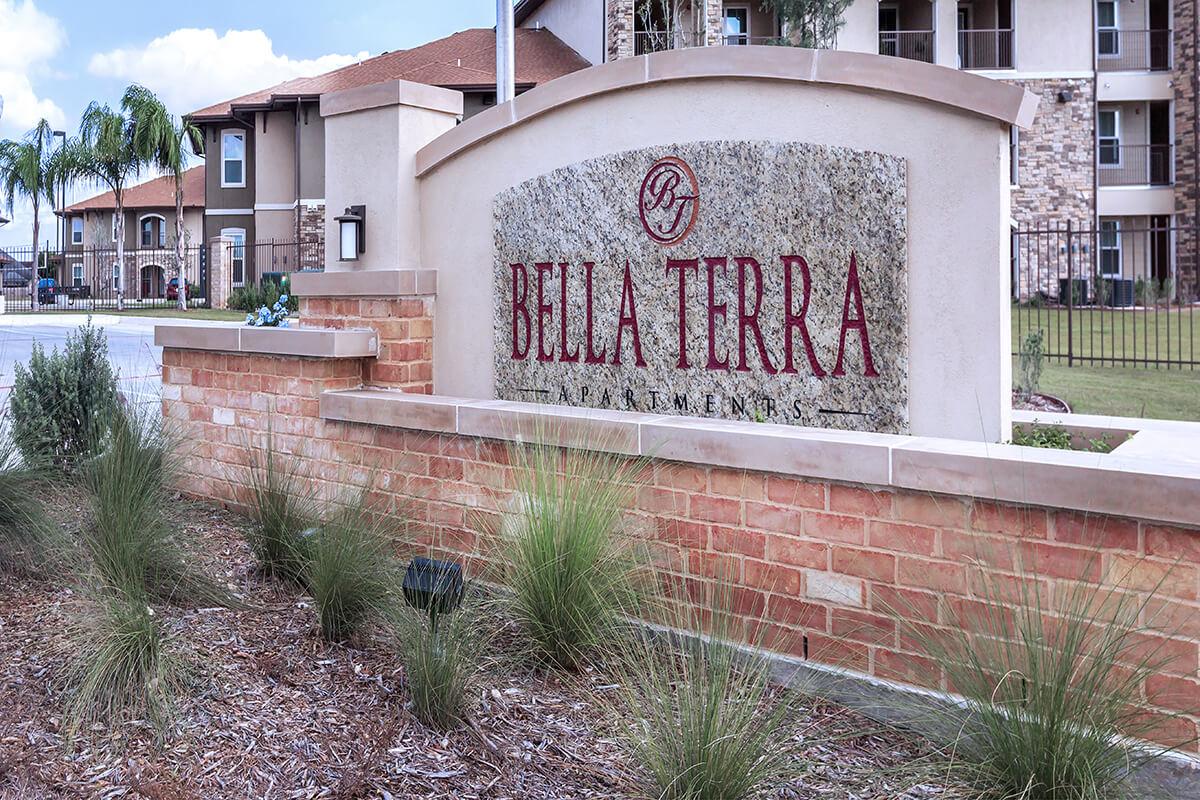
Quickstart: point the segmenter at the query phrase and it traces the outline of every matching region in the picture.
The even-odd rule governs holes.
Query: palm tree
[[[178,301],[180,310],[187,310],[187,289],[184,264],[183,174],[186,168],[185,144],[190,142],[202,149],[203,137],[199,128],[186,119],[176,120],[152,91],[134,83],[126,89],[121,102],[122,110],[132,119],[134,148],[144,161],[173,176],[175,187],[175,224],[176,274],[178,282]]]
[[[54,177],[52,165],[52,149],[53,129],[43,118],[21,141],[8,140],[0,141],[0,192],[7,210],[11,215],[16,197],[26,198],[31,204],[33,211],[33,232],[32,267],[30,279],[30,300],[32,309],[36,301],[36,290],[39,273],[38,267],[39,261],[38,245],[40,234],[40,204],[45,199],[52,207],[54,203]]]
[[[116,111],[98,102],[92,102],[83,113],[78,136],[68,141],[53,157],[55,178],[65,181],[85,179],[103,183],[114,194],[117,279],[117,311],[124,311],[124,276],[125,270],[124,247],[124,193],[129,184],[138,174],[145,161],[134,146],[134,127],[132,119],[125,113]]]

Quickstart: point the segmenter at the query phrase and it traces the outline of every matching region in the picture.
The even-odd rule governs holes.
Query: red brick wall
[[[880,490],[789,476],[653,461],[629,519],[653,541],[659,563],[683,582],[719,573],[736,578],[739,606],[790,634],[775,640],[795,654],[889,679],[946,689],[940,667],[921,655],[888,610],[900,611],[920,624],[947,626],[979,599],[977,571],[968,565],[982,554],[989,570],[1015,578],[1014,559],[1031,560],[1050,599],[1078,577],[1099,545],[1101,557],[1092,564],[1089,577],[1097,582],[1133,567],[1126,589],[1150,592],[1165,575],[1154,609],[1164,634],[1147,636],[1145,645],[1160,642],[1173,663],[1146,685],[1145,707],[1161,718],[1158,738],[1172,743],[1194,739],[1200,719],[1200,533],[1131,519],[1090,517],[1074,512],[1012,506],[957,497]],[[227,355],[166,349],[164,353],[164,410],[194,445],[187,454],[187,493],[235,505],[244,502],[248,442],[261,443],[271,415],[278,448],[300,458],[312,477],[315,492],[328,499],[361,486],[372,476],[379,510],[411,518],[418,543],[458,555],[478,568],[490,546],[489,537],[516,484],[504,442],[319,419],[317,399],[321,390],[357,387],[363,361]],[[1163,711],[1188,715],[1170,719]]]
[[[411,393],[432,394],[432,376],[433,296],[398,298],[300,298],[300,314],[303,327],[339,329],[371,328],[380,335],[379,357],[363,361],[363,383],[372,386],[398,388]]]

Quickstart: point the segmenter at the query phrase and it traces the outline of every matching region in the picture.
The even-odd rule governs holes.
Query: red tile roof
[[[173,177],[168,175],[153,179],[126,189],[124,195],[124,208],[129,209],[158,208],[175,208],[175,190]],[[204,164],[186,170],[183,177],[183,199],[185,208],[192,207],[203,207],[205,203],[205,179]],[[73,204],[57,213],[67,214],[93,210],[115,209],[115,198],[113,192],[109,191]]]
[[[324,93],[397,79],[402,79],[460,90],[486,88],[495,84],[495,31],[489,27],[465,30],[415,48],[387,53],[318,76],[293,79],[268,88],[198,110],[188,115],[193,120],[228,118],[237,107],[267,106],[277,99],[318,96]],[[516,77],[517,86],[533,86],[589,66],[589,62],[548,30],[517,28],[514,39]]]

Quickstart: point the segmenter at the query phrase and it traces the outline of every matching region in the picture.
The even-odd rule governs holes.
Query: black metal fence
[[[1167,218],[1102,219],[1098,227],[1080,228],[1072,225],[1016,230],[1012,234],[1013,350],[1016,355],[1028,335],[1042,331],[1044,353],[1052,362],[1065,364],[1194,369],[1200,365],[1200,309],[1196,277],[1197,227],[1172,225]]]
[[[228,267],[228,291],[248,286],[256,286],[266,279],[276,279],[284,274],[305,270],[322,270],[324,265],[324,243],[320,241],[300,242],[281,242],[272,241],[243,244],[237,243],[226,245],[226,256]]]
[[[33,247],[0,249],[0,281],[7,311],[11,312],[84,310],[89,311],[109,311],[118,309],[120,299],[127,310],[173,307],[177,305],[181,275],[175,248],[129,248],[120,253],[111,247],[72,247],[65,250],[38,249],[35,271]],[[191,246],[183,250],[182,278],[186,281],[188,304],[194,307],[208,306],[207,247]]]

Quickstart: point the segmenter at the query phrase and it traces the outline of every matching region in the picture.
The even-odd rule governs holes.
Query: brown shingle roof
[[[124,208],[129,209],[156,208],[175,208],[174,177],[167,175],[127,188],[124,194]],[[183,177],[183,203],[185,208],[194,207],[203,207],[205,199],[205,181],[204,164],[186,170]],[[56,213],[69,214],[92,210],[115,209],[115,198],[113,192],[109,191],[75,203]]]
[[[495,84],[495,31],[489,27],[465,30],[415,48],[387,53],[317,76],[292,80],[193,112],[187,116],[194,120],[228,118],[235,108],[268,105],[276,98],[315,97],[324,93],[396,79],[402,79],[455,89],[480,88]],[[589,66],[589,62],[548,30],[517,28],[514,39],[516,73],[515,81],[518,86],[533,86]]]

